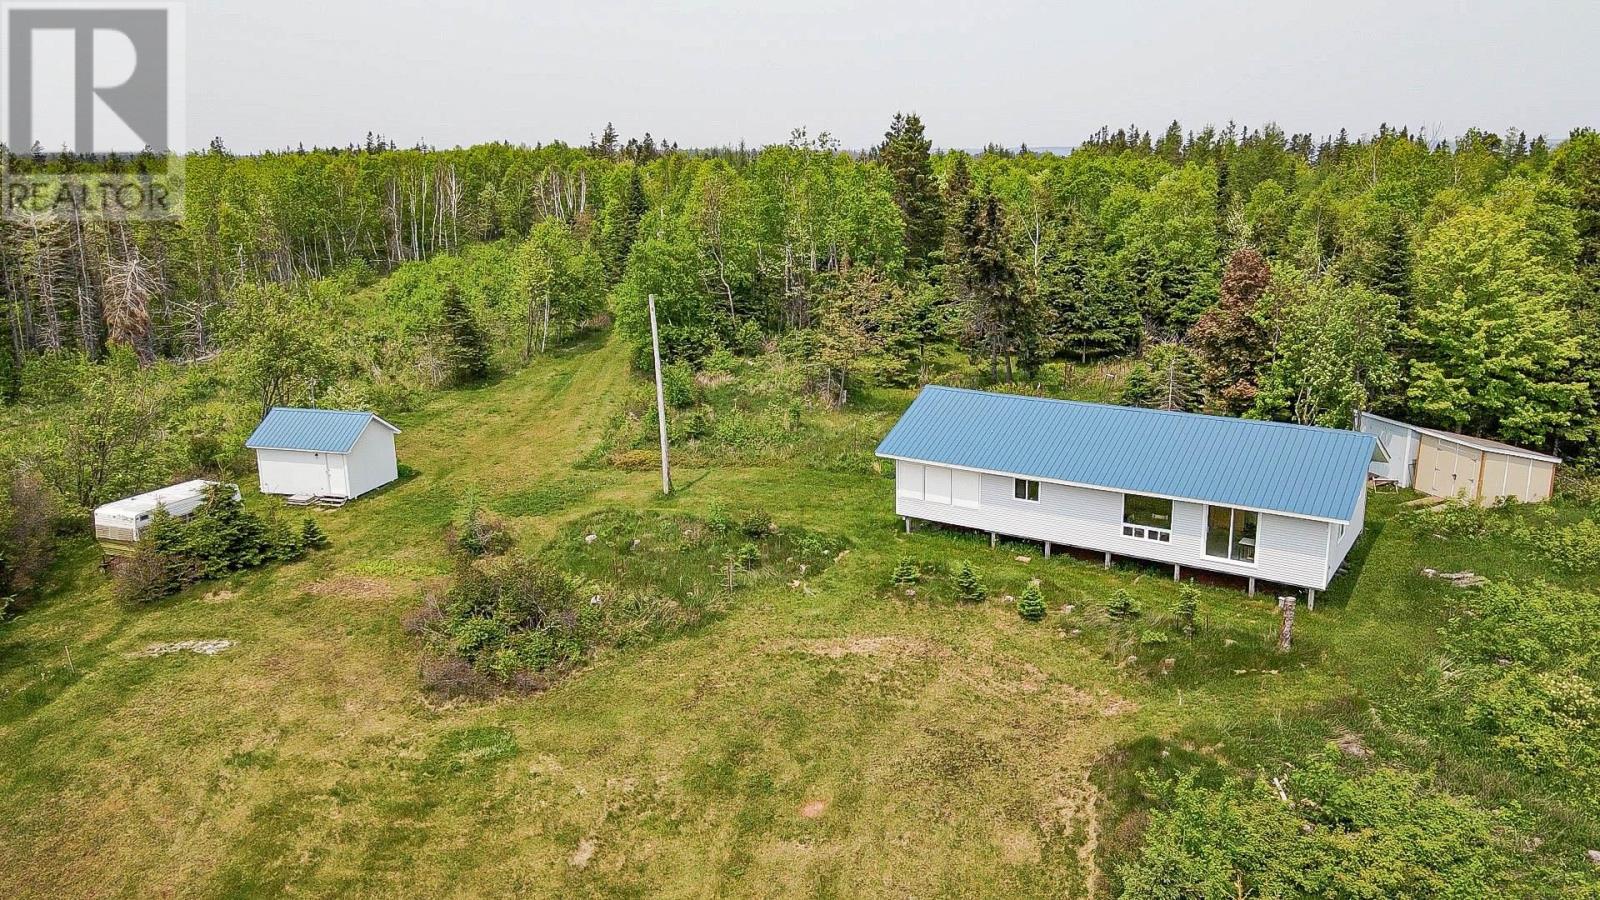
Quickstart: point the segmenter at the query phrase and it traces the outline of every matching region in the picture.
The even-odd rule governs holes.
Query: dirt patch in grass
[[[337,575],[309,584],[305,589],[306,593],[320,597],[347,597],[351,598],[392,599],[415,590],[415,584],[401,579],[353,575]]]
[[[143,650],[129,655],[138,658],[149,658],[187,652],[209,656],[224,652],[234,645],[233,641],[226,639],[211,639],[207,640],[189,640],[166,643],[151,644]]]
[[[800,816],[807,819],[816,819],[822,816],[826,811],[829,805],[827,801],[818,799],[814,799],[803,804],[799,811]]]
[[[776,645],[772,648],[774,652],[796,652],[836,659],[852,656],[867,656],[901,658],[930,658],[948,656],[950,651],[945,647],[920,638],[897,636],[873,636],[791,642]]]
[[[569,858],[569,862],[572,867],[580,869],[586,868],[597,850],[597,844],[592,838],[584,837],[579,843]]]

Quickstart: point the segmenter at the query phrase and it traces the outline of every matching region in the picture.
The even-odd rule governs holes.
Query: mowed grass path
[[[1103,835],[1090,771],[1115,745],[1139,736],[1269,748],[1312,714],[1356,719],[1362,683],[1381,683],[1427,643],[1432,621],[1350,601],[1351,583],[1301,626],[1301,646],[1280,672],[1233,673],[1259,660],[1273,621],[1269,603],[1226,591],[1206,595],[1213,653],[1228,634],[1250,644],[1201,672],[1182,645],[1153,652],[1181,658],[1172,678],[1123,664],[1124,648],[1072,630],[1070,618],[1029,626],[1000,600],[975,608],[889,595],[884,582],[897,556],[975,559],[997,593],[1018,593],[1028,577],[1047,576],[1051,604],[1087,607],[1120,584],[1160,597],[1171,583],[1068,560],[1019,562],[981,541],[937,533],[900,535],[886,478],[765,468],[678,472],[679,496],[660,498],[656,473],[575,472],[573,466],[600,438],[626,388],[625,348],[614,338],[566,351],[492,386],[449,394],[399,421],[401,458],[419,474],[342,510],[318,514],[335,546],[300,563],[201,587],[145,610],[111,602],[87,546],[78,547],[55,594],[0,632],[0,896],[332,896],[1079,895],[1106,882],[1093,870]],[[536,548],[564,522],[606,505],[700,510],[713,501],[766,508],[776,519],[849,537],[855,547],[814,581],[736,595],[728,614],[672,640],[606,655],[546,694],[435,708],[418,692],[417,649],[399,620],[449,568],[439,536],[456,500],[471,485],[490,503],[537,497],[541,512],[514,519],[525,548]],[[216,637],[236,642],[219,655],[136,656],[152,643]],[[1367,632],[1393,654],[1342,650],[1344,628]],[[1376,591],[1396,592],[1399,555]]]

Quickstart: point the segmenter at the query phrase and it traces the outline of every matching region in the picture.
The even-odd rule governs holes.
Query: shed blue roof
[[[1375,448],[1375,438],[1363,433],[1281,423],[1049,399],[931,386],[925,388],[877,448],[877,455],[1168,497],[1348,522],[1355,514]]]
[[[370,423],[374,420],[397,434],[400,430],[371,412],[286,408],[271,409],[244,445],[250,449],[270,449],[341,453],[348,453]]]

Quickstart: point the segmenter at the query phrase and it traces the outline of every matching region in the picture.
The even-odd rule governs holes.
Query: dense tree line
[[[1356,409],[1371,408],[1427,424],[1592,458],[1597,436],[1596,248],[1600,241],[1600,137],[1584,129],[1561,143],[1473,131],[1455,141],[1429,142],[1402,129],[1319,141],[1270,128],[1099,132],[1072,154],[933,152],[920,119],[902,114],[875,151],[853,156],[799,133],[789,144],[735,160],[681,158],[648,173],[659,188],[617,297],[622,325],[641,339],[643,299],[653,292],[664,315],[668,356],[694,361],[715,348],[748,346],[748,333],[810,336],[825,391],[843,397],[842,367],[909,382],[925,376],[928,344],[953,340],[999,382],[1032,383],[1051,362],[1137,355],[1128,402],[1345,427]]]
[[[930,377],[940,349],[956,345],[995,383],[1032,384],[1050,364],[1135,356],[1127,402],[1343,426],[1360,407],[1592,459],[1597,441],[1596,273],[1600,273],[1600,136],[1585,129],[1556,144],[1515,131],[1434,142],[1387,126],[1367,137],[1288,135],[1273,127],[1098,131],[1072,154],[936,152],[920,118],[903,113],[870,152],[845,153],[831,137],[797,131],[785,145],[686,152],[648,137],[623,142],[611,127],[587,147],[398,148],[381,138],[349,148],[233,156],[220,143],[186,160],[186,217],[170,223],[45,219],[0,224],[0,292],[9,340],[0,356],[0,389],[14,400],[29,370],[57,352],[99,361],[111,346],[126,346],[141,364],[237,351],[264,406],[327,390],[329,351],[297,325],[341,312],[329,296],[389,272],[382,314],[394,328],[334,355],[356,371],[390,370],[402,344],[437,384],[483,377],[495,352],[524,360],[609,307],[642,350],[647,296],[656,295],[668,359],[693,363],[720,349],[756,354],[776,339],[813,363],[818,390],[837,403],[869,378],[911,385]],[[71,168],[74,161],[17,156],[17,167]]]

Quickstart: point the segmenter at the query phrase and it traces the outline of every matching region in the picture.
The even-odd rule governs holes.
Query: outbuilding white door
[[[345,497],[350,496],[348,457],[342,454],[327,454],[327,464],[328,496]]]

